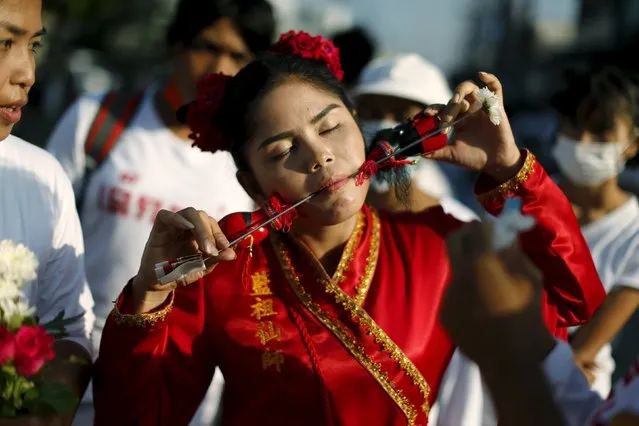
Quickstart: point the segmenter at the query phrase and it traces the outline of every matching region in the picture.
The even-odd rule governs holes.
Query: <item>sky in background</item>
[[[498,4],[499,0],[271,0],[279,14],[282,30],[298,27],[327,35],[355,24],[361,25],[368,29],[378,41],[380,54],[390,54],[400,52],[417,52],[432,61],[446,72],[452,72],[462,60],[465,49],[472,39],[472,33],[474,14],[477,8],[490,8]],[[573,25],[578,17],[577,0],[518,0],[522,5],[527,4],[534,19],[538,21]],[[498,30],[500,22],[488,23]]]

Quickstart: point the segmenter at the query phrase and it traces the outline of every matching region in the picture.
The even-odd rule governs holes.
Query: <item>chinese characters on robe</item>
[[[281,329],[269,319],[277,314],[273,306],[272,292],[269,286],[270,282],[269,277],[267,272],[256,272],[251,278],[252,287],[250,295],[254,298],[254,304],[251,305],[251,317],[255,318],[258,322],[256,336],[265,350],[262,355],[262,367],[266,370],[272,368],[281,373],[281,367],[284,362],[283,352],[276,347],[276,342],[279,342],[281,338]]]

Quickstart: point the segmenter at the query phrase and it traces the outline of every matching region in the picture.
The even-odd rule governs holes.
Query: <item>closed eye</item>
[[[272,161],[275,162],[283,159],[295,149],[295,145],[291,145],[290,148],[287,149],[268,158]]]
[[[11,49],[14,43],[14,41],[10,39],[6,39],[4,40],[0,40],[0,48],[7,50]]]
[[[338,130],[341,126],[341,124],[338,124],[333,127],[328,129],[322,130],[321,130],[319,134],[322,135],[329,134],[334,131]]]

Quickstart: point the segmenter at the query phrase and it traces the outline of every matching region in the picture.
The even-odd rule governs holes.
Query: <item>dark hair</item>
[[[290,55],[284,55],[268,52],[263,54],[244,68],[234,77],[229,81],[220,109],[218,119],[220,128],[224,136],[230,143],[230,151],[239,170],[249,170],[248,164],[245,158],[244,149],[245,144],[250,134],[252,123],[248,120],[253,114],[256,104],[267,94],[279,85],[289,80],[294,79],[308,84],[339,97],[348,109],[353,113],[354,107],[342,85],[324,63]]]
[[[584,128],[599,134],[614,128],[616,118],[621,115],[626,115],[632,119],[635,124],[639,123],[639,102],[638,95],[639,81],[635,75],[615,67],[608,66],[600,69],[586,72],[577,72],[571,71],[566,74],[567,84],[565,88],[554,95],[551,99],[551,104],[561,117],[568,120],[579,127]]]
[[[213,24],[220,18],[225,17],[231,20],[250,50],[254,53],[258,53],[268,49],[275,35],[275,20],[272,7],[266,0],[181,0],[178,6],[172,22],[167,33],[166,41],[169,46],[179,45],[188,46],[199,33],[207,27]]]
[[[374,41],[370,35],[363,29],[359,27],[356,27],[345,31],[338,33],[332,37],[334,44],[339,48],[341,61],[344,72],[344,83],[348,86],[355,84],[364,68],[373,58],[376,50]]]

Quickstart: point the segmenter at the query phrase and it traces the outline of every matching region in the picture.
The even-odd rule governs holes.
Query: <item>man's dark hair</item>
[[[215,23],[219,19],[224,17],[230,19],[248,47],[254,53],[258,53],[267,49],[273,41],[275,34],[275,20],[272,7],[268,1],[264,0],[181,0],[178,6],[168,30],[166,39],[168,46],[189,46],[193,40],[201,31]]]
[[[332,37],[334,44],[340,49],[340,57],[344,74],[344,84],[347,86],[353,86],[357,81],[361,72],[368,63],[372,60],[375,55],[375,43],[371,36],[362,28],[357,27],[341,32]]]
[[[611,66],[607,66],[602,68],[585,72],[570,71],[566,73],[566,86],[551,98],[551,104],[563,119],[567,120],[576,126],[600,134],[615,127],[615,121],[617,117],[625,115],[632,119],[636,126],[639,122],[639,80],[636,74]]]

